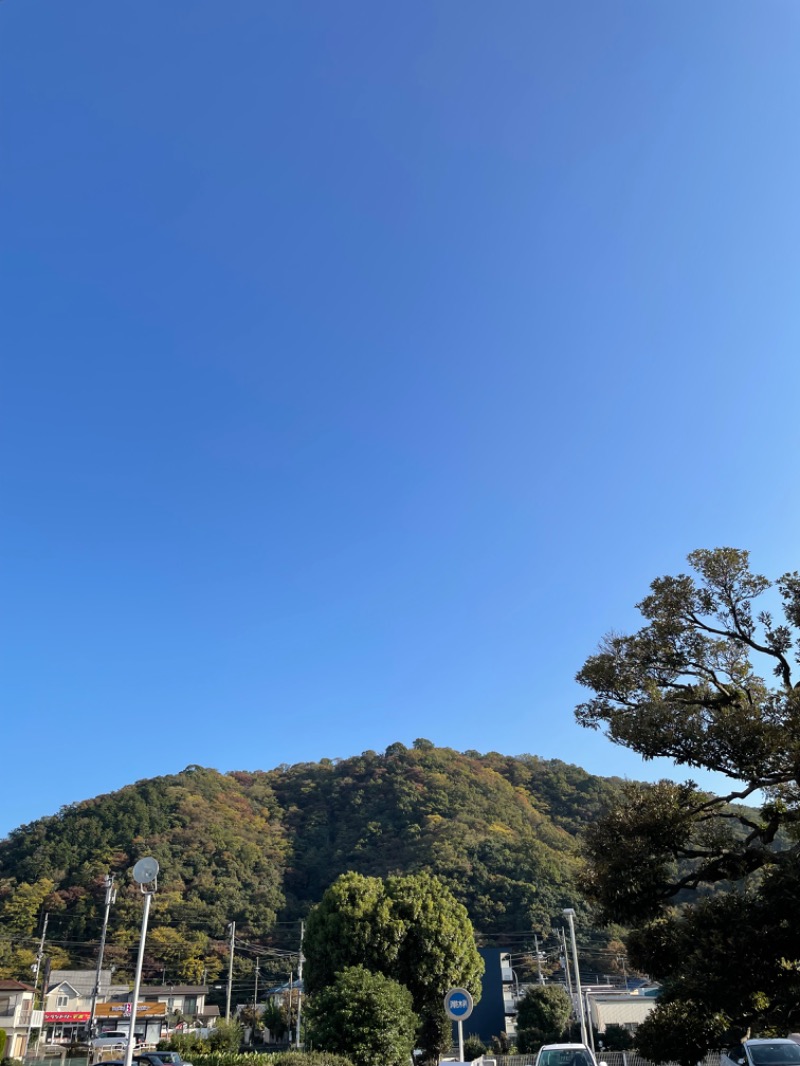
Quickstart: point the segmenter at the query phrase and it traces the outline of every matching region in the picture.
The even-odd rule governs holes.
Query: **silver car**
[[[800,1066],[800,1045],[792,1039],[782,1038],[756,1038],[746,1040],[728,1049],[721,1054],[720,1066]]]
[[[535,1066],[606,1066],[605,1062],[598,1063],[592,1052],[586,1045],[578,1043],[560,1043],[541,1046],[537,1056]]]

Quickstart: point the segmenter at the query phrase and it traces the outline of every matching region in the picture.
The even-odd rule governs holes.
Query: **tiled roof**
[[[183,995],[190,994],[197,995],[206,994],[208,991],[208,985],[163,985],[159,986],[151,985],[143,985],[140,990],[140,995]]]
[[[78,995],[85,997],[91,996],[95,985],[96,971],[92,970],[52,970],[50,976],[50,989],[63,982],[68,983]],[[105,969],[101,971],[99,985],[99,993],[101,998],[107,996],[112,976],[112,970]]]

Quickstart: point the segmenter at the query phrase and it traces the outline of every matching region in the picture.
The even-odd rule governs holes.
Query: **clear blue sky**
[[[421,736],[452,747],[560,757],[597,772],[637,777],[663,773],[574,725],[575,673],[605,631],[635,626],[634,605],[655,575],[680,569],[688,550],[725,544],[752,549],[755,566],[772,576],[799,565],[797,484],[800,305],[800,6],[796,0],[643,0],[350,2],[7,0],[0,5],[2,256],[2,832],[79,799],[196,763],[229,770],[348,755]]]

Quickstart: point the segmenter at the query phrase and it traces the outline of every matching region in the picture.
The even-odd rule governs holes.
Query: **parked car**
[[[800,1066],[800,1045],[794,1040],[786,1038],[756,1038],[743,1041],[731,1047],[722,1053],[720,1066]]]
[[[154,1050],[134,1054],[134,1062],[140,1066],[192,1066],[192,1064],[182,1059],[181,1055],[175,1051],[163,1050]]]
[[[586,1045],[578,1043],[561,1043],[555,1044],[543,1045],[538,1052],[535,1066],[606,1066],[605,1062],[598,1063],[593,1053]]]
[[[99,1035],[91,1040],[91,1046],[95,1048],[117,1045],[127,1045],[128,1039],[128,1031],[110,1031]]]

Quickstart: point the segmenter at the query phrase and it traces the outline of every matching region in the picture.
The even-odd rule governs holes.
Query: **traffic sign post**
[[[459,1053],[459,1060],[464,1063],[463,1021],[471,1015],[474,1005],[473,998],[469,991],[463,988],[451,988],[444,997],[444,1005],[447,1016],[458,1023]]]

